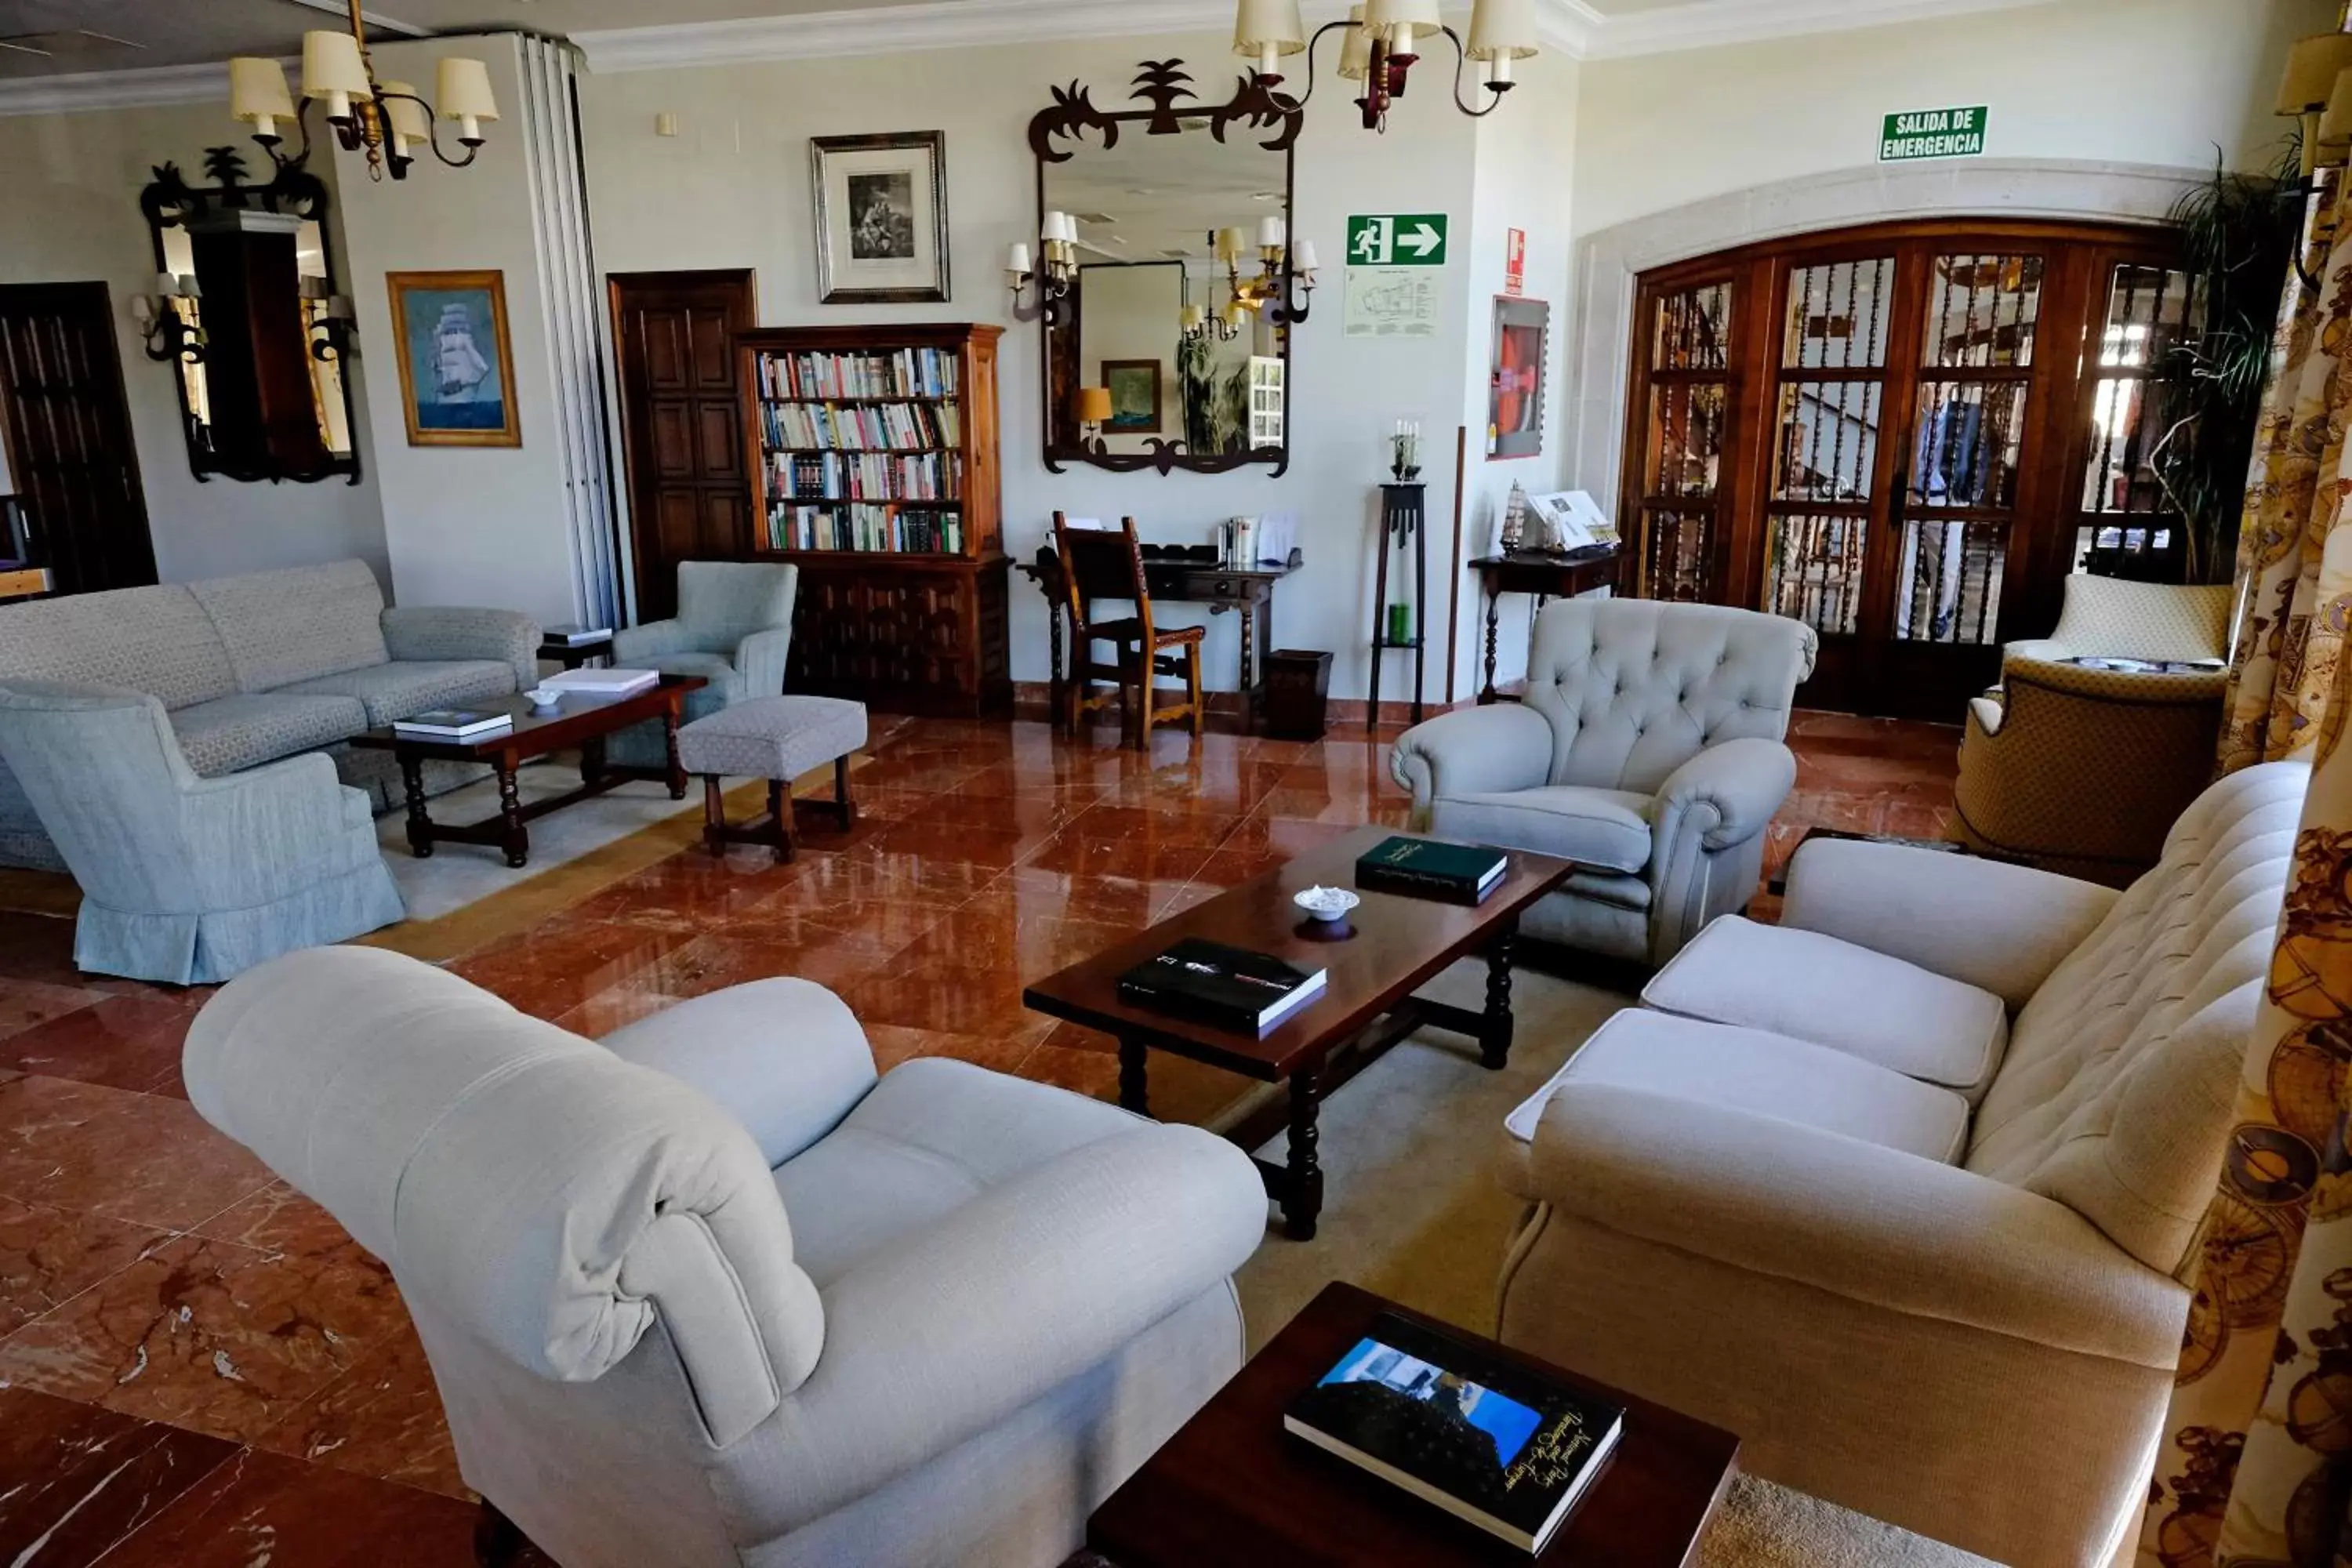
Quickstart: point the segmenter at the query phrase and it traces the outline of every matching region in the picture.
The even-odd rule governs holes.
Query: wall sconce
[[[131,314],[142,331],[147,356],[157,363],[177,359],[194,364],[203,359],[203,335],[201,327],[183,307],[201,300],[201,289],[194,275],[156,274],[154,293],[132,295],[128,302]]]
[[[1106,386],[1082,386],[1077,390],[1074,401],[1074,416],[1080,425],[1083,439],[1091,443],[1098,437],[1101,426],[1110,419],[1112,413],[1111,395]]]
[[[1076,220],[1067,212],[1049,211],[1041,223],[1039,250],[1042,270],[1032,263],[1030,247],[1019,241],[1009,247],[1005,270],[1016,319],[1026,321],[1057,314],[1057,305],[1075,285],[1077,265],[1076,254]],[[1034,282],[1037,290],[1034,304],[1024,303],[1024,297]]]

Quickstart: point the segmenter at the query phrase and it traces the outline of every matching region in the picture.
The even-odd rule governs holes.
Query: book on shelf
[[[1276,957],[1197,938],[1186,938],[1120,976],[1117,989],[1122,1001],[1219,1027],[1261,1036],[1324,990],[1327,981],[1326,970],[1305,971]]]
[[[758,367],[763,397],[776,399],[829,399],[914,397],[941,398],[958,395],[961,361],[958,352],[929,347],[910,347],[887,351],[820,352],[762,352]]]
[[[1481,903],[1502,879],[1508,867],[1508,856],[1499,849],[1405,836],[1392,836],[1359,858],[1355,868],[1359,889],[1474,905]]]
[[[611,627],[588,627],[573,624],[542,626],[542,641],[568,647],[577,647],[595,643],[611,637],[613,634]]]
[[[845,405],[819,402],[762,402],[760,411],[765,444],[772,448],[856,450],[925,450],[960,447],[961,416],[955,404],[883,403]]]
[[[961,499],[962,464],[960,453],[891,454],[814,451],[773,453],[770,460],[770,496],[773,500],[908,500],[952,501]]]
[[[550,675],[541,682],[541,686],[597,698],[614,698],[630,695],[650,689],[658,683],[661,672],[649,669],[612,668],[582,668]]]
[[[771,509],[768,521],[772,549],[810,552],[839,551],[877,552],[961,554],[963,551],[963,521],[960,512],[863,502],[814,504],[780,503]]]
[[[1511,1362],[1477,1342],[1383,1311],[1362,1338],[1311,1387],[1295,1397],[1283,1415],[1285,1429],[1532,1554],[1541,1552],[1601,1470],[1623,1433],[1624,1407]]]
[[[511,728],[514,717],[510,712],[455,709],[424,710],[392,724],[395,734],[421,738],[461,740]]]

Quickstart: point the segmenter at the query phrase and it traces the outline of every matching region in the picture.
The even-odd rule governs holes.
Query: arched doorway
[[[1810,234],[1703,257],[1642,275],[1637,296],[1620,518],[1639,550],[1642,594],[1748,605],[1807,620],[1822,637],[1821,662],[1799,699],[1811,706],[1952,720],[1967,697],[1998,679],[2000,643],[2046,630],[2054,621],[2065,574],[2084,569],[2179,579],[2186,539],[2149,462],[2169,421],[2164,386],[2151,374],[2171,341],[2197,329],[2200,304],[2165,228],[2106,224],[1938,219]]]

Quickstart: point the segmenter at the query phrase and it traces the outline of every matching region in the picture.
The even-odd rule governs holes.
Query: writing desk
[[[1478,576],[1486,603],[1483,682],[1475,701],[1481,706],[1515,699],[1499,698],[1495,686],[1499,596],[1506,593],[1528,593],[1537,595],[1538,611],[1548,597],[1576,595],[1604,585],[1623,593],[1622,574],[1627,558],[1619,547],[1577,555],[1544,552],[1481,557],[1467,563]]]
[[[1146,556],[1146,582],[1155,603],[1206,604],[1212,616],[1233,611],[1240,616],[1239,689],[1243,697],[1244,727],[1253,729],[1263,693],[1263,669],[1273,645],[1272,621],[1275,584],[1303,566],[1302,553],[1294,548],[1286,563],[1238,569],[1213,561]],[[1060,726],[1065,710],[1066,620],[1068,605],[1066,584],[1058,556],[1050,547],[1041,547],[1033,562],[1016,563],[1019,571],[1038,585],[1049,605],[1051,697],[1055,725]]]

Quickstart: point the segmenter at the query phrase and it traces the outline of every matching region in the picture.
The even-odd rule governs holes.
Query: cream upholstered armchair
[[[702,677],[709,684],[687,697],[684,717],[688,722],[742,700],[782,694],[785,683],[797,588],[797,567],[785,563],[683,562],[677,566],[677,616],[615,632],[612,658],[615,666]],[[666,756],[665,732],[657,721],[623,731],[609,742],[612,761],[635,765],[662,766]]]
[[[1575,598],[1549,606],[1538,620],[1524,701],[1460,710],[1408,730],[1392,752],[1391,773],[1412,795],[1414,825],[1447,837],[1547,853],[1579,862],[1577,874],[1523,919],[1525,934],[1626,959],[1663,964],[1713,917],[1745,907],[1758,888],[1765,828],[1795,782],[1796,760],[1783,742],[1795,687],[1811,672],[1818,641],[1811,628],[1795,620],[1722,606],[1610,598]]]
[[[2210,787],[2175,826],[2158,866],[2124,892],[2021,866],[1890,844],[1816,839],[1796,852],[1780,924],[1717,921],[1507,1121],[1506,1183],[1531,1205],[1502,1269],[1499,1314],[1503,1340],[1740,1433],[1744,1469],[2020,1568],[2103,1568],[2141,1502],[2180,1357],[2214,1354],[2228,1326],[2189,1315],[2196,1237],[2229,1143],[2241,1068],[2264,985],[2309,768],[2285,762],[2244,770]]]
[[[491,1505],[490,1537],[519,1529],[567,1568],[983,1563],[1052,1568],[1079,1546],[1087,1513],[1241,1365],[1244,1332],[1230,1275],[1263,1238],[1265,1196],[1251,1161],[1223,1139],[949,1059],[915,1059],[880,1079],[857,1023],[832,993],[803,980],[765,980],[690,1000],[594,1043],[524,1015],[447,972],[388,952],[345,948],[295,954],[247,974],[209,1002],[188,1033],[183,1069],[195,1108],[327,1209],[391,1268],[427,1350],[466,1479]]]
[[[2006,645],[2000,687],[1969,702],[1960,752],[1953,837],[1959,841],[2070,874],[2114,883],[2127,881],[2155,861],[2170,826],[2211,778],[2227,676],[2222,664],[2231,588],[2141,584],[2078,574],[2066,579],[2064,612],[2053,637]],[[2074,662],[2097,657],[2207,666],[2160,671],[2126,670]]]

